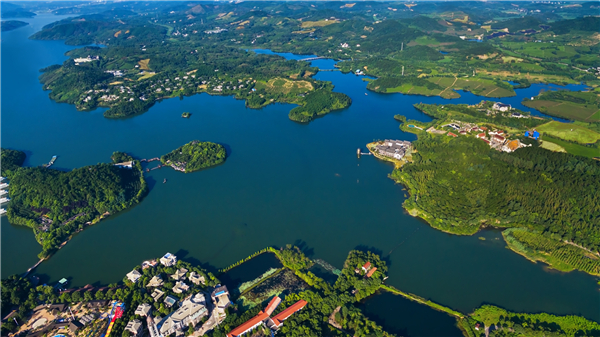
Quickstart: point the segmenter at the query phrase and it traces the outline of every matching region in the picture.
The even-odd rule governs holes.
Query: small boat
[[[365,95],[368,95],[366,92]]]
[[[163,182],[164,183],[168,182],[167,181],[166,177]]]

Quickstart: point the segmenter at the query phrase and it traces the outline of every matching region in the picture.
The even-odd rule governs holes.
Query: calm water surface
[[[25,150],[28,156],[25,165],[39,165],[58,155],[55,167],[66,170],[108,161],[112,151],[125,151],[139,158],[159,156],[194,139],[218,142],[229,147],[230,156],[224,165],[191,174],[182,174],[169,169],[156,170],[147,175],[152,190],[142,203],[80,233],[53,257],[39,266],[37,272],[48,283],[67,276],[75,286],[116,282],[142,261],[169,251],[207,267],[222,268],[267,246],[302,245],[309,256],[323,259],[340,269],[349,249],[367,248],[379,253],[389,264],[389,284],[465,312],[487,302],[517,311],[579,314],[600,321],[598,287],[595,278],[578,272],[564,273],[549,271],[541,264],[534,264],[506,249],[499,231],[486,231],[470,237],[459,237],[443,233],[404,213],[401,206],[406,196],[402,188],[387,178],[393,167],[372,157],[356,158],[356,149],[375,139],[394,138],[414,140],[414,135],[401,132],[393,116],[399,113],[425,122],[431,119],[412,108],[413,103],[475,103],[485,98],[461,92],[462,98],[450,101],[437,97],[379,94],[367,91],[361,77],[333,72],[320,72],[316,78],[334,82],[336,91],[348,94],[353,100],[353,106],[304,125],[290,121],[287,116],[292,105],[274,104],[260,110],[245,109],[244,102],[230,97],[213,97],[206,94],[163,101],[141,116],[123,120],[103,119],[101,108],[92,112],[79,112],[71,105],[52,102],[38,81],[39,69],[66,60],[64,53],[72,48],[59,41],[32,41],[28,36],[59,17],[42,15],[28,21],[32,25],[2,34],[1,142],[3,147]],[[29,229],[12,225],[2,218],[1,230],[2,276],[20,273],[35,263],[40,249]],[[376,297],[371,301],[415,315],[414,322],[436,313],[430,310],[423,317],[396,296]],[[515,102],[546,87],[535,85],[521,92]],[[373,314],[387,322],[394,316],[369,309]],[[319,60],[313,64],[330,67],[333,61]],[[194,114],[189,120],[179,117],[184,110]],[[414,335],[409,325],[398,325]]]

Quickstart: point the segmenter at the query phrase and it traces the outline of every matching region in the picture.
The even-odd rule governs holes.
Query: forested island
[[[131,336],[131,321],[138,320],[141,324],[137,331],[145,331],[147,325],[154,324],[164,331],[170,314],[185,315],[177,306],[167,304],[189,300],[196,293],[210,294],[201,305],[211,301],[222,306],[218,296],[226,296],[225,305],[186,326],[174,329],[188,335],[201,333],[210,337],[223,337],[235,331],[246,322],[268,310],[273,317],[297,303],[302,303],[303,309],[290,315],[276,330],[281,336],[348,336],[365,337],[370,336],[389,337],[394,336],[364,314],[357,305],[363,300],[384,291],[389,291],[453,316],[465,337],[501,336],[593,336],[600,333],[600,324],[577,316],[559,316],[543,313],[514,313],[492,305],[484,305],[470,314],[464,314],[412,294],[406,293],[385,284],[387,265],[378,255],[368,251],[354,250],[350,252],[341,270],[332,270],[338,277],[333,285],[311,272],[315,263],[297,247],[288,245],[279,249],[268,247],[226,268],[217,276],[203,268],[181,260],[169,253],[160,259],[149,260],[134,268],[119,284],[114,283],[106,287],[89,286],[70,289],[60,292],[50,285],[33,285],[29,279],[16,275],[2,280],[2,315],[13,309],[17,309],[11,320],[2,325],[2,333],[14,332],[18,327],[15,322],[22,324],[37,319],[30,316],[31,310],[50,310],[44,305],[64,303],[74,307],[80,304],[87,304],[88,309],[79,308],[93,317],[91,322],[77,330],[76,335],[96,334],[106,330],[108,321],[100,314],[111,309],[108,300],[117,300],[124,304],[123,314],[116,319],[111,331],[115,336]],[[283,266],[250,281],[239,285],[221,286],[218,276],[262,254],[274,254]],[[274,327],[266,320],[253,329],[252,336],[270,336]],[[29,330],[51,334],[54,330],[53,321]],[[68,321],[73,317],[68,313],[63,314],[57,310],[57,321],[63,317]],[[259,299],[249,302],[244,299],[254,293]],[[145,320],[144,315],[155,319]],[[170,336],[174,330],[167,330]]]
[[[19,151],[2,149],[3,173],[10,179],[9,192],[11,200],[7,208],[8,221],[12,224],[30,227],[33,231],[38,242],[42,247],[42,252],[37,255],[41,258],[48,257],[59,248],[73,234],[111,214],[119,212],[140,202],[146,194],[148,190],[139,161],[132,161],[132,157],[116,152],[115,163],[120,163],[124,160],[130,160],[128,167],[111,163],[104,163],[80,168],[67,172],[44,167],[21,167],[26,155]]]
[[[503,233],[509,248],[533,261],[543,261],[562,271],[578,269],[594,275],[600,275],[600,223],[598,219],[600,194],[591,192],[600,188],[600,163],[593,159],[547,150],[539,144],[545,142],[533,134],[534,129],[548,124],[548,119],[535,118],[522,111],[514,110],[498,111],[488,103],[483,102],[477,105],[415,105],[418,109],[435,118],[432,122],[406,121],[403,116],[399,116],[404,131],[416,133],[419,137],[413,144],[417,151],[412,154],[412,162],[393,172],[390,177],[407,187],[411,197],[403,204],[410,214],[423,218],[433,227],[449,233],[470,235],[485,227],[509,228]]]
[[[170,166],[174,169],[185,173],[189,173],[214,166],[221,164],[226,160],[227,154],[224,146],[223,145],[210,142],[202,142],[195,140],[180,147],[165,155],[160,158],[161,162],[165,165]]]
[[[2,21],[0,24],[0,29],[2,32],[14,30],[20,28],[29,24],[29,23],[21,21],[13,20],[5,20],[7,21]]]

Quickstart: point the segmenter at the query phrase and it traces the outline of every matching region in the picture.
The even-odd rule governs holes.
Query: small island
[[[338,93],[322,89],[311,92],[306,95],[305,99],[300,102],[301,106],[295,108],[290,111],[289,116],[291,120],[303,123],[307,123],[319,116],[321,116],[336,110],[340,110],[349,107],[352,101],[350,97],[342,93]]]
[[[227,156],[226,150],[223,145],[210,142],[202,142],[195,140],[178,148],[160,158],[163,165],[170,166],[174,169],[181,172],[188,173],[218,165],[224,162]]]
[[[14,30],[25,26],[29,24],[29,23],[21,21],[13,20],[5,20],[7,21],[2,21],[0,25],[0,30],[3,32]]]
[[[191,113],[187,112],[183,112],[181,117],[184,118],[189,118],[191,115]]]

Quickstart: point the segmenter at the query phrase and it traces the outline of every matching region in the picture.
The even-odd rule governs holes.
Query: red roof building
[[[258,315],[247,321],[241,325],[234,329],[226,335],[229,337],[236,337],[240,336],[257,327],[265,320],[269,318],[268,314],[262,311]]]
[[[487,127],[482,126],[482,127],[479,128],[484,131],[487,130]]]
[[[449,133],[446,135],[454,137],[459,137],[457,135],[451,132],[447,132]]]
[[[276,326],[280,327],[283,325],[283,321],[290,317],[290,316],[303,308],[307,303],[305,300],[299,300],[299,301],[295,303],[278,314],[272,318],[273,321]]]
[[[277,296],[275,296],[269,303],[265,309],[265,313],[266,313],[270,316],[277,307],[281,302],[281,298],[280,298]]]
[[[371,268],[371,264],[370,262],[366,262],[362,267],[362,268],[365,272],[369,270]]]
[[[481,139],[489,145],[490,143],[490,141],[486,139]]]
[[[480,138],[485,138],[486,134],[484,133],[480,133],[475,137]]]
[[[505,140],[505,138],[499,135],[495,135],[493,136],[496,141],[500,142],[504,142]]]
[[[377,269],[378,268],[373,267],[375,268],[370,269],[368,273],[367,272],[366,277],[370,278],[374,273]]]

